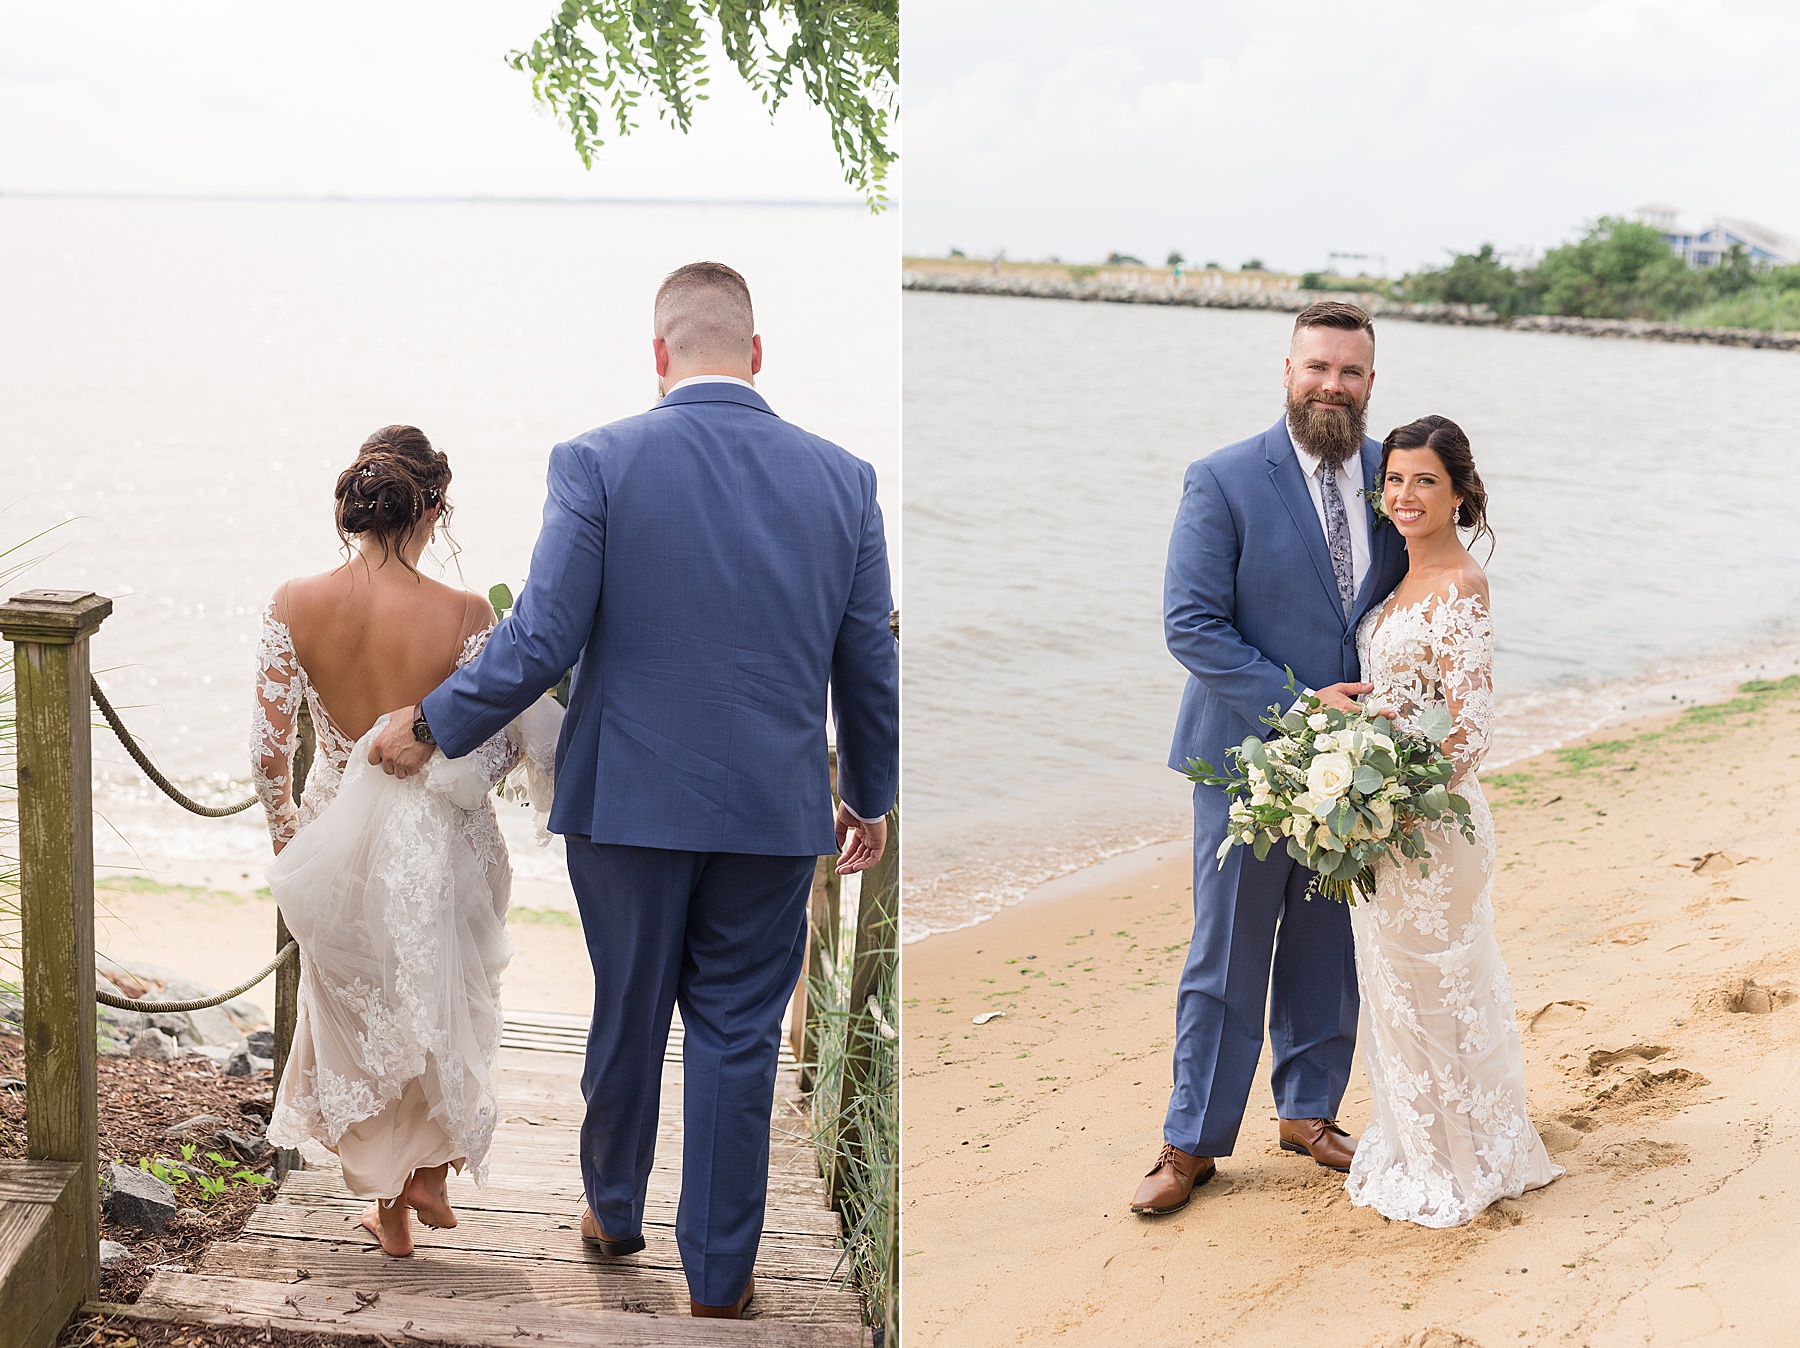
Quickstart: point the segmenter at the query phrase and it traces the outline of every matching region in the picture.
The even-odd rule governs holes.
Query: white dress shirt
[[[705,383],[729,383],[754,390],[754,385],[749,381],[733,376],[717,374],[702,374],[684,378],[665,391],[664,396],[686,386]]]
[[[1370,566],[1371,550],[1367,503],[1359,494],[1363,489],[1360,454],[1355,454],[1334,470],[1348,519],[1352,554],[1353,578],[1353,595],[1359,594]],[[1287,428],[1306,482],[1324,536],[1329,548],[1329,531],[1326,522],[1320,475],[1322,460],[1300,443],[1289,420]]]

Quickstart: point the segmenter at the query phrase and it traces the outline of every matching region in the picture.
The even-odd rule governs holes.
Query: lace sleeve
[[[1485,595],[1477,589],[1462,595],[1453,583],[1446,598],[1437,606],[1432,618],[1432,649],[1454,730],[1441,747],[1457,766],[1453,784],[1460,782],[1478,769],[1490,746],[1494,715],[1491,673],[1494,644],[1493,624]]]
[[[482,778],[489,787],[496,785],[520,762],[521,750],[504,728],[470,751],[469,758],[475,764]],[[493,626],[485,626],[468,637],[455,666],[459,669],[477,657],[484,648],[493,630]]]
[[[256,792],[262,802],[275,851],[279,853],[296,832],[297,812],[292,789],[292,762],[297,740],[297,711],[305,689],[287,625],[280,617],[282,597],[280,591],[263,612],[256,678],[256,694],[250,747],[252,774]]]

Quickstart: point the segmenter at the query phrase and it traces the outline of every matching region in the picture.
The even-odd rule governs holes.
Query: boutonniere
[[[1376,527],[1384,523],[1392,523],[1391,518],[1386,510],[1383,491],[1379,488],[1369,488],[1358,491],[1358,495],[1368,501],[1374,514]]]

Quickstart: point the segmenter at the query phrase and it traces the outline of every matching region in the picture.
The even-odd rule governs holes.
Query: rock
[[[272,1060],[274,1052],[274,1034],[272,1029],[259,1029],[248,1034],[245,1040],[246,1046],[252,1055]]]
[[[191,1026],[187,1015],[183,1013],[152,1012],[146,1014],[147,1024],[179,1042],[185,1036],[191,1034]]]
[[[247,1049],[239,1049],[231,1054],[225,1065],[224,1071],[226,1075],[236,1077],[247,1077],[253,1074],[254,1068],[251,1056]]]
[[[222,1007],[210,1007],[187,1013],[194,1042],[204,1045],[226,1046],[241,1043],[244,1035]]]
[[[23,1078],[5,1077],[0,1077],[0,1093],[11,1092],[17,1092],[22,1093],[25,1089],[26,1084]]]
[[[203,1135],[218,1128],[227,1121],[223,1118],[209,1114],[202,1114],[172,1126],[163,1133],[164,1139],[175,1140],[187,1139],[191,1134],[198,1133]]]
[[[255,1164],[270,1152],[269,1144],[260,1137],[247,1137],[239,1133],[224,1128],[214,1134],[214,1139],[221,1151],[247,1165]]]
[[[22,1024],[24,1011],[22,994],[6,988],[0,988],[0,1022],[18,1025]]]
[[[268,1026],[271,1022],[269,1017],[262,1007],[244,998],[238,998],[226,1003],[221,1008],[239,1030],[247,1034],[259,1028]]]
[[[102,1269],[111,1269],[120,1265],[133,1257],[128,1247],[117,1241],[103,1239],[99,1243],[99,1261]]]
[[[130,1043],[130,1054],[134,1057],[146,1058],[156,1061],[171,1061],[176,1055],[177,1046],[175,1041],[159,1030],[147,1027],[134,1036]]]
[[[167,1221],[176,1213],[174,1192],[169,1185],[143,1170],[119,1163],[111,1163],[101,1178],[102,1209],[107,1219],[119,1224],[136,1226],[155,1234],[161,1234]]]
[[[131,1051],[129,1041],[119,1038],[111,1038],[103,1035],[98,1039],[97,1050],[100,1057],[129,1057]]]
[[[272,1073],[274,1064],[272,1059],[258,1056],[252,1054],[250,1059],[252,1067],[256,1073]]]

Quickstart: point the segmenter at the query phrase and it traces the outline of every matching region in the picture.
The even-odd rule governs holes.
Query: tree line
[[[1384,286],[1383,293],[1394,300],[1482,305],[1505,317],[1545,314],[1600,318],[1675,321],[1696,326],[1800,329],[1800,266],[1757,269],[1739,245],[1718,266],[1696,270],[1672,252],[1663,234],[1652,226],[1616,217],[1601,217],[1576,240],[1547,252],[1535,266],[1518,270],[1502,262],[1492,244],[1483,244],[1476,252],[1457,254],[1446,266],[1420,269]],[[1324,273],[1308,273],[1301,281],[1306,288],[1335,289],[1364,288],[1358,283]]]

